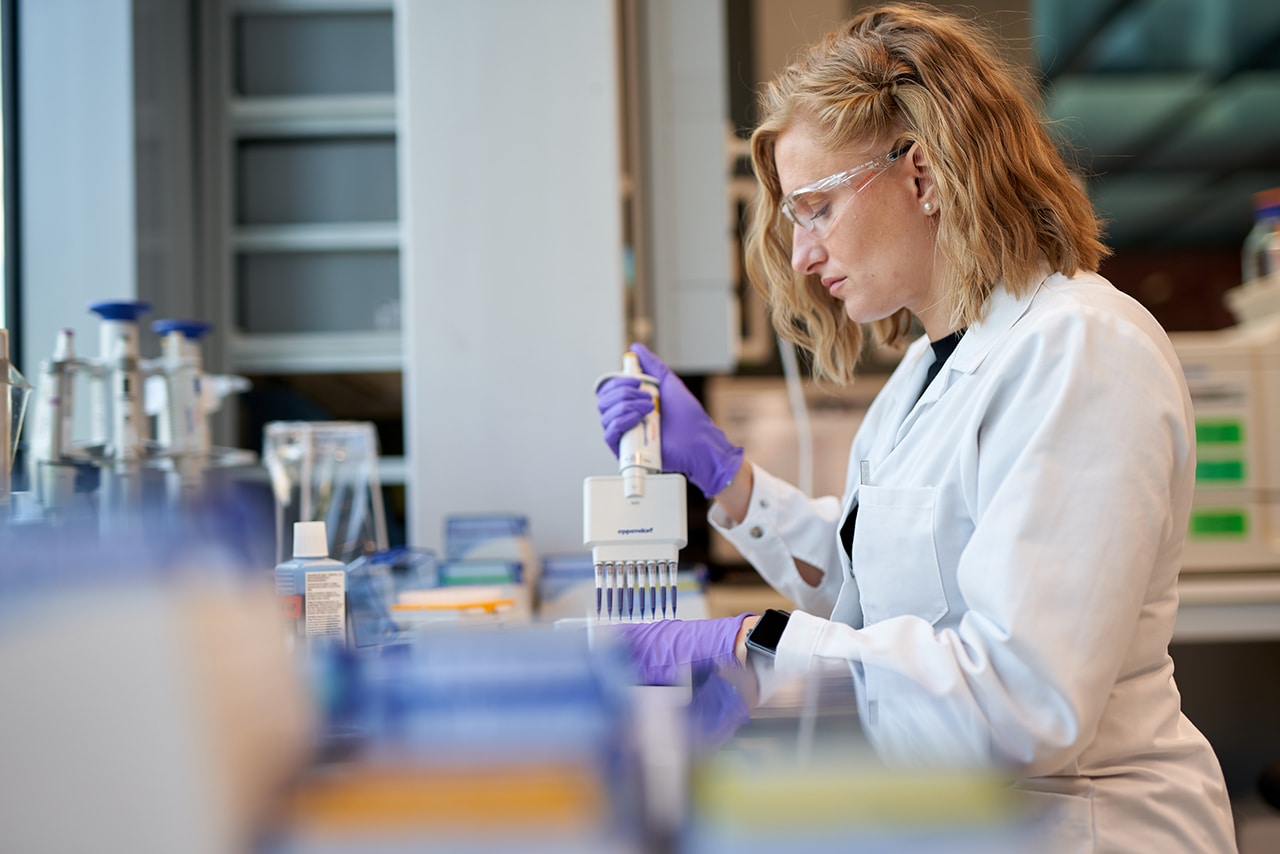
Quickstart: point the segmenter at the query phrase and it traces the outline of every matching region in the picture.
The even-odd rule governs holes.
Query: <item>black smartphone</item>
[[[746,645],[750,648],[772,655],[776,654],[778,644],[789,620],[790,615],[788,611],[776,609],[767,609],[750,631],[746,639]]]

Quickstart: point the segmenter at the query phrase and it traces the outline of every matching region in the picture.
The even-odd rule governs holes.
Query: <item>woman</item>
[[[1168,649],[1177,611],[1177,578],[1194,483],[1194,429],[1190,399],[1169,339],[1148,312],[1095,273],[1106,252],[1092,207],[1043,128],[1031,87],[998,54],[982,29],[949,13],[920,6],[890,6],[860,14],[802,56],[765,89],[751,151],[760,189],[747,251],[751,279],[767,298],[778,334],[808,351],[817,375],[842,383],[852,382],[866,323],[885,344],[906,341],[912,316],[922,327],[853,438],[845,497],[812,499],[745,459],[659,358],[637,345],[643,369],[660,379],[664,460],[714,499],[709,519],[772,585],[799,605],[776,640],[776,666],[800,669],[845,660],[878,704],[868,734],[891,755],[907,720],[921,720],[921,697],[947,726],[946,749],[986,758],[1012,771],[1033,800],[1044,802],[1049,847],[1056,851],[1232,851],[1236,846],[1221,770],[1207,741],[1182,714]],[[704,658],[732,645],[741,657],[756,617],[652,628],[632,636],[661,653]],[[601,387],[598,401],[610,445],[649,409],[649,397],[624,378]]]

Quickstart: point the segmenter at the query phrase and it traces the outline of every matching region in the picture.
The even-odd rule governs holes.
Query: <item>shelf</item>
[[[378,456],[378,475],[381,486],[401,486],[406,483],[407,471],[407,459],[403,456]],[[269,483],[269,477],[265,468],[260,461],[256,464],[243,467],[236,472],[236,478],[243,481]]]
[[[401,226],[398,220],[398,104],[395,68],[396,30],[402,0],[217,0],[219,33],[209,71],[219,96],[208,143],[221,157],[221,214],[217,250],[225,266],[220,328],[225,329],[225,369],[242,375],[288,377],[288,382],[323,389],[316,403],[332,409],[334,390],[347,386],[394,384],[404,365],[399,313]],[[403,484],[404,460],[381,460],[384,483]],[[398,399],[383,414],[389,417],[400,408]],[[321,374],[344,375],[335,382]]]
[[[1227,575],[1204,573],[1183,574],[1178,585],[1180,602],[1173,642],[1220,642],[1280,639],[1280,571]]]
[[[240,14],[296,14],[390,12],[394,10],[394,0],[233,0],[229,5],[232,12]]]
[[[326,136],[393,136],[397,129],[395,96],[391,94],[379,95],[307,96],[271,98],[238,98],[231,101],[229,106],[230,128],[238,137],[281,137],[288,138]]]
[[[234,372],[244,374],[348,373],[398,371],[402,369],[402,337],[399,331],[382,331],[279,334],[253,334],[235,333],[230,337],[231,357]]]
[[[407,459],[403,456],[380,456],[378,460],[378,475],[382,486],[395,486],[407,484]]]
[[[240,252],[312,252],[335,251],[396,251],[400,245],[400,224],[394,223],[316,223],[241,227],[236,229],[233,238],[233,250]]]

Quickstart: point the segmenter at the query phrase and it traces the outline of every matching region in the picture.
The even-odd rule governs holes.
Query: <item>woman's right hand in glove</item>
[[[657,380],[658,388],[663,465],[665,469],[683,474],[710,500],[728,486],[742,465],[743,449],[731,443],[679,377],[643,344],[635,343],[630,349],[637,356],[642,371]],[[616,375],[601,382],[595,391],[605,440],[616,456],[623,435],[642,420],[653,408],[653,400],[635,377]]]

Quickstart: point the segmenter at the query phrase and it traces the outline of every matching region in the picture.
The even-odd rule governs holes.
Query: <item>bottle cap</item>
[[[1255,213],[1260,214],[1265,211],[1269,211],[1280,206],[1280,187],[1256,192],[1253,197]]]
[[[297,558],[306,558],[329,557],[327,538],[325,521],[300,521],[294,523],[293,556]]]
[[[74,330],[69,328],[63,328],[58,331],[55,341],[55,348],[53,356],[55,361],[64,361],[74,357],[74,347],[73,343],[74,335]]]

